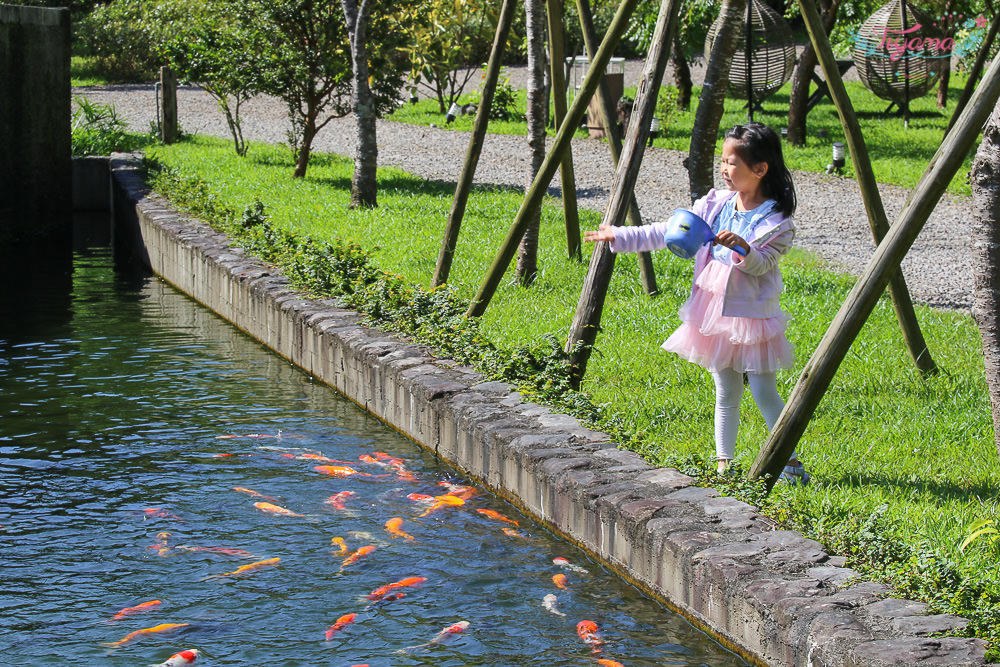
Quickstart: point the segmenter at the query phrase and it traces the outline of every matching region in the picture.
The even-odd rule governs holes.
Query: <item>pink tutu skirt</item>
[[[699,275],[691,296],[678,312],[683,324],[661,345],[664,350],[676,353],[685,359],[713,371],[729,368],[741,372],[769,372],[792,367],[794,360],[794,349],[785,336],[789,316],[782,312],[777,316],[765,319],[722,316],[723,296],[731,267],[712,259]]]

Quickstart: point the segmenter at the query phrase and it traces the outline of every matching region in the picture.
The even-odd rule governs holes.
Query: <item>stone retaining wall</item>
[[[126,238],[157,274],[379,418],[606,562],[624,577],[666,603],[754,663],[779,667],[875,667],[923,665],[984,666],[982,640],[926,636],[962,627],[966,619],[945,615],[925,615],[926,605],[885,597],[886,587],[872,582],[855,582],[856,574],[816,542],[790,531],[776,530],[749,505],[698,486],[676,470],[652,468],[635,454],[618,449],[606,434],[584,428],[575,419],[525,401],[507,384],[486,381],[473,369],[431,356],[426,348],[361,325],[362,316],[329,300],[307,299],[288,287],[287,279],[228,243],[227,238],[150,195],[134,162],[116,156],[111,162],[117,237]]]

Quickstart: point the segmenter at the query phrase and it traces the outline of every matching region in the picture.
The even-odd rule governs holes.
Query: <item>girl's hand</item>
[[[722,245],[731,249],[738,247],[742,248],[745,252],[743,253],[744,255],[750,251],[750,245],[740,236],[728,230],[722,230],[716,236],[715,243]]]
[[[614,232],[612,226],[602,223],[597,230],[586,230],[583,234],[583,238],[585,242],[612,242],[615,238]]]

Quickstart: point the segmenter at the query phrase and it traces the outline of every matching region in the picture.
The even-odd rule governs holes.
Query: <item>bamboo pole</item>
[[[635,109],[632,114],[629,127],[602,224],[609,225],[621,225],[624,221],[633,193],[655,110],[659,89],[671,51],[672,33],[676,25],[678,9],[682,0],[661,0],[661,5],[642,79],[638,83]],[[582,380],[600,325],[603,308],[614,267],[614,255],[606,242],[599,242],[593,252],[566,346],[570,359],[571,382],[576,389]]]
[[[564,66],[564,33],[563,0],[547,0],[547,11],[550,54],[551,83],[554,107],[554,118],[557,128],[566,116],[566,86]],[[563,159],[560,169],[568,257],[582,260],[581,242],[572,151],[568,150]]]
[[[862,131],[837,65],[835,57],[820,16],[814,4],[806,0],[798,0],[799,7],[817,57],[826,79],[831,97],[838,111],[854,166],[873,237],[878,246],[890,228],[875,178]],[[902,272],[898,271],[890,278],[889,291],[905,344],[916,366],[921,373],[928,374],[936,372],[937,368],[930,354],[915,314],[911,297]]]
[[[498,22],[485,77],[481,98],[466,153],[464,166],[459,178],[437,261],[432,283],[435,288],[447,282],[456,247],[462,221],[485,138],[488,125],[490,112],[502,65],[504,48],[507,40],[517,4],[515,0],[504,0]]]
[[[605,80],[602,76],[597,91],[597,95],[602,121],[612,158],[613,166],[617,169],[622,148],[622,140],[615,112],[615,101],[611,99]],[[577,5],[581,28],[589,58],[593,60],[598,44],[589,0],[577,0]],[[653,296],[659,294],[650,252],[642,252],[637,255],[641,283],[647,294]],[[628,212],[628,223],[637,227],[643,224],[640,211],[633,192],[630,200]]]
[[[1000,27],[1000,12],[998,12],[991,22],[989,30],[971,69],[967,80],[948,125],[945,134],[950,130],[959,115],[963,111],[975,88],[979,77]]]
[[[798,443],[808,423],[851,345],[875,306],[878,299],[924,225],[931,212],[974,144],[1000,94],[1000,55],[994,60],[968,106],[945,138],[895,222],[876,250],[868,265],[837,314],[803,371],[767,441],[759,453],[749,472],[749,478],[764,478],[769,491]]]
[[[628,26],[628,21],[639,0],[622,0],[578,94],[574,99],[547,155],[526,194],[511,226],[468,309],[466,316],[482,316],[488,306],[517,249],[532,214],[536,213],[541,205],[541,201],[565,151],[569,149],[571,140],[586,111],[587,103],[594,93],[614,50]]]

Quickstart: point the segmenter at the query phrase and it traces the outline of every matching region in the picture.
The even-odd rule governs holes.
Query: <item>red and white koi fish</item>
[[[153,601],[144,602],[138,605],[124,608],[116,613],[110,620],[112,621],[119,620],[133,614],[149,611],[158,607],[162,604],[160,600],[151,600]]]
[[[554,564],[559,566],[566,570],[584,574],[590,573],[587,569],[570,563],[565,557],[557,557],[552,560]]]
[[[598,627],[593,621],[587,620],[582,620],[577,625],[577,633],[581,640],[590,645],[596,652],[603,643],[598,633]]]
[[[418,516],[424,517],[441,508],[446,507],[453,507],[460,506],[465,504],[466,501],[456,496],[446,494],[444,495],[434,497],[434,500],[430,507]]]
[[[330,496],[325,503],[331,505],[334,509],[341,510],[347,509],[344,503],[346,499],[356,494],[352,491],[343,491]]]
[[[398,537],[406,539],[408,541],[412,541],[416,538],[401,530],[401,527],[403,523],[403,519],[399,517],[395,517],[385,521],[385,528],[388,533],[394,537]]]
[[[233,487],[233,490],[252,496],[250,497],[260,498],[266,500],[276,500],[276,498],[270,496],[264,495],[256,491],[247,488],[236,486],[238,487]]]
[[[603,667],[624,667],[624,665],[617,661],[609,659],[598,659],[597,664]]]
[[[178,652],[173,655],[164,662],[154,665],[149,667],[183,667],[194,664],[200,653],[197,649],[191,649]]]
[[[341,569],[357,562],[365,556],[371,553],[376,549],[374,546],[368,545],[369,546],[364,546],[349,554],[344,560],[341,565]]]
[[[363,454],[358,457],[360,461],[382,467],[388,467],[391,465],[389,463],[384,461],[380,461],[372,456],[367,454]]]
[[[356,613],[349,613],[338,618],[336,622],[326,630],[325,637],[327,641],[331,641],[337,632],[338,632],[348,625],[352,624],[356,617]]]
[[[426,577],[408,577],[399,581],[385,585],[374,590],[365,597],[370,600],[381,600],[391,591],[400,588],[418,585],[426,581]]]
[[[155,634],[172,631],[190,625],[187,623],[164,623],[148,628],[135,631],[127,635],[121,639],[115,642],[106,643],[102,643],[102,645],[116,648],[121,646],[140,637]]]
[[[183,520],[178,516],[162,508],[154,507],[143,509],[144,519],[161,518],[165,518],[179,520]]]
[[[557,609],[556,608],[557,596],[551,593],[544,596],[542,604],[543,608],[552,613],[559,616],[564,616],[566,615]]]
[[[304,515],[293,512],[287,509],[268,502],[256,502],[253,506],[265,512],[286,516],[297,517],[303,517]]]
[[[476,511],[481,514],[488,517],[496,520],[505,522],[510,523],[516,526],[519,525],[518,521],[508,518],[493,510],[487,509],[477,509]]]
[[[565,575],[561,573],[552,576],[552,580],[553,584],[558,588],[563,589],[567,589],[567,579]]]
[[[211,578],[240,575],[242,574],[258,570],[266,567],[270,567],[278,565],[280,561],[280,558],[275,558],[267,559],[241,566],[234,571],[211,576],[207,578]]]
[[[428,503],[434,501],[436,497],[426,494],[412,493],[405,496],[410,500],[416,502],[424,502]]]
[[[368,473],[362,473],[349,466],[342,466],[324,465],[322,466],[315,466],[313,469],[319,472],[336,477],[347,477],[352,475],[369,476],[374,476]]]
[[[467,621],[460,621],[447,626],[441,630],[435,637],[425,644],[409,647],[405,650],[410,651],[428,647],[439,643],[456,634],[464,632],[471,624]]]

